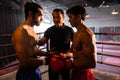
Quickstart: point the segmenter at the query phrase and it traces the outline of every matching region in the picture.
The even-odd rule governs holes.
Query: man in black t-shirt
[[[61,27],[51,26],[53,27],[48,28],[44,35],[45,38],[50,39],[50,49],[56,48],[54,49],[58,52],[66,52],[66,50],[70,49],[70,41],[72,40],[73,34],[73,30],[69,27],[63,24],[63,26]]]
[[[48,42],[49,39],[50,41],[50,49],[53,49],[54,47],[54,51],[57,51],[58,53],[62,52],[64,53],[68,50],[70,49],[70,42],[72,41],[74,32],[72,28],[67,26],[63,23],[64,19],[64,13],[62,9],[54,9],[52,14],[53,18],[54,25],[47,29],[45,32],[44,37],[43,35],[42,39],[39,40],[38,44],[41,45],[46,44],[44,43]],[[61,71],[56,73],[51,70],[49,66],[49,80],[58,80],[59,78],[59,74],[61,75],[62,79],[63,80],[70,80],[70,70],[66,69],[65,69]]]

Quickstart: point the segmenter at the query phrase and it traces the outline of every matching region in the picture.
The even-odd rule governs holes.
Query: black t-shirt
[[[54,26],[51,27],[46,30],[44,36],[45,37],[48,39],[50,39],[50,49],[53,49],[54,47],[55,51],[61,52],[65,52],[65,51],[70,49],[70,41],[74,40],[73,39],[73,36],[74,32],[72,28],[65,25],[63,27],[59,28],[58,28]]]

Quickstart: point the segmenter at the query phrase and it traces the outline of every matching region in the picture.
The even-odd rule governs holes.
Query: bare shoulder
[[[28,36],[26,29],[25,29],[20,26],[20,27],[17,28],[13,34],[13,38],[14,37],[18,38],[26,36],[27,34]],[[19,37],[18,37],[18,36],[19,36]]]
[[[94,36],[94,35],[93,31],[89,28],[86,29],[82,31],[81,32],[81,37],[84,38],[92,39]]]

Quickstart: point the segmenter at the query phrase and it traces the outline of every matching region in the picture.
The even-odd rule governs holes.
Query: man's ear
[[[81,15],[77,15],[77,17],[80,21],[81,19]]]
[[[33,18],[33,13],[30,11],[29,10],[28,16],[31,21]]]
[[[29,11],[29,16],[32,16],[33,15],[31,11]]]

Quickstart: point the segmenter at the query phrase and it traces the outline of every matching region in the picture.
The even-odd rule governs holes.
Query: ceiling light
[[[114,9],[113,10],[111,13],[113,15],[119,14],[119,12]]]
[[[89,18],[91,16],[88,14],[86,14],[86,18]]]
[[[101,5],[98,7],[100,7],[104,8],[105,6],[105,8],[110,6],[106,4],[104,0]]]

